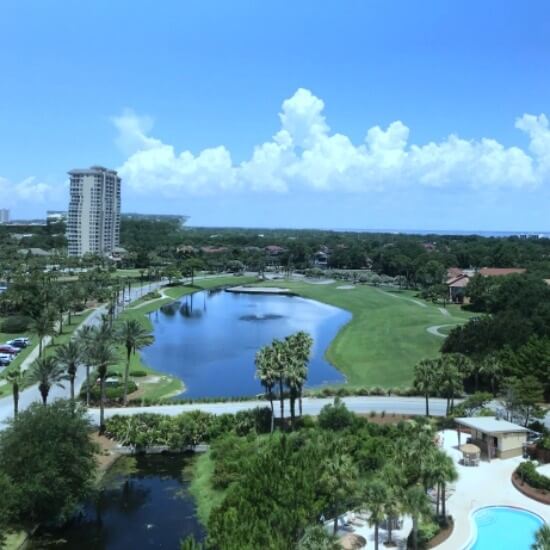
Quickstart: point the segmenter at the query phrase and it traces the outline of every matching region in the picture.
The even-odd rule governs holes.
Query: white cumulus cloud
[[[243,190],[287,192],[296,186],[316,190],[366,191],[415,186],[440,187],[463,186],[486,189],[535,187],[542,184],[550,174],[550,130],[547,116],[526,114],[516,120],[516,127],[529,137],[528,151],[518,147],[506,147],[493,138],[465,139],[453,134],[441,141],[422,144],[409,143],[410,130],[401,120],[394,121],[386,128],[375,126],[367,130],[363,142],[355,144],[347,135],[331,132],[324,115],[324,102],[308,90],[301,88],[283,102],[279,115],[280,128],[270,140],[255,146],[248,159],[240,164],[233,163],[230,151],[223,145],[205,149],[197,154],[186,151],[177,152],[174,147],[151,135],[153,120],[128,111],[112,119],[117,129],[117,145],[129,156],[119,170],[126,183],[136,190],[147,193],[153,191],[174,197],[182,193],[201,194]]]
[[[59,187],[48,184],[38,180],[35,176],[30,176],[18,182],[14,182],[4,177],[0,177],[0,201],[4,207],[10,207],[19,206],[23,203],[43,204],[52,199],[56,199],[59,191]]]

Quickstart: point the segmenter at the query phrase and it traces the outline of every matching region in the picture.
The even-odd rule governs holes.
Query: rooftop
[[[517,432],[530,432],[527,428],[521,426],[505,420],[494,417],[466,417],[462,418],[456,418],[456,423],[476,430],[481,432],[490,433]]]

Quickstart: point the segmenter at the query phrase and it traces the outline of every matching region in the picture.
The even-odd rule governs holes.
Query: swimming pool
[[[492,506],[479,509],[473,515],[475,526],[475,540],[473,544],[468,546],[468,550],[529,550],[534,540],[535,533],[544,523],[540,517],[523,509],[501,506]]]

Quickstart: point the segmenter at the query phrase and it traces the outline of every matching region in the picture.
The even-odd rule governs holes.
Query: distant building
[[[10,210],[8,209],[0,209],[0,224],[4,224],[9,222],[10,220]]]
[[[67,237],[69,243],[68,250],[69,256],[81,256],[87,253],[103,255],[110,255],[119,244],[120,238],[120,224],[121,180],[116,171],[99,166],[93,166],[88,169],[77,169],[69,171],[70,179],[70,199],[68,215]]]
[[[68,215],[67,211],[48,210],[46,213],[46,222],[49,223],[53,223],[66,222],[68,217]]]
[[[500,277],[515,274],[521,274],[527,271],[523,268],[489,268],[485,267],[478,270],[474,269],[463,269],[455,267],[450,267],[447,271],[447,278],[446,283],[449,290],[449,298],[452,303],[465,303],[465,290],[472,277],[478,274],[484,277]]]

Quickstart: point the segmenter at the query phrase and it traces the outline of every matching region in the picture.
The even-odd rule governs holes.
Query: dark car
[[[6,353],[14,355],[18,353],[19,353],[20,349],[10,345],[6,344],[2,344],[1,346],[0,344],[0,353]]]
[[[28,346],[29,342],[28,338],[24,338],[23,337],[19,338],[12,339],[5,343],[10,346],[22,349]]]

